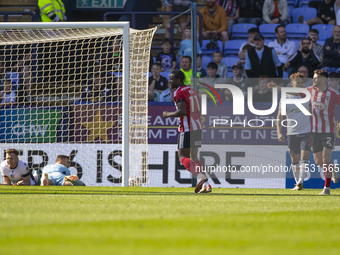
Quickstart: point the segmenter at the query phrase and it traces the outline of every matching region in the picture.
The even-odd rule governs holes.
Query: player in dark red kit
[[[202,134],[200,118],[200,107],[197,93],[188,86],[183,85],[185,77],[183,72],[179,70],[175,70],[170,75],[169,84],[170,82],[170,88],[173,92],[173,96],[177,111],[173,112],[163,112],[163,118],[174,117],[179,117],[178,155],[183,166],[197,177],[198,181],[197,187],[195,189],[195,193],[208,193],[212,191],[212,189],[204,172],[200,172],[200,169],[203,169],[202,165],[197,156],[199,147],[201,146],[201,136]]]

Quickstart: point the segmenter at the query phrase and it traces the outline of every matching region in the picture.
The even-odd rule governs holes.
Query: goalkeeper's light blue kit
[[[53,164],[51,164],[44,167],[42,172],[43,174],[46,173],[48,174],[48,178],[52,180],[55,186],[63,186],[64,182],[64,177],[67,176],[71,175],[70,170],[65,166],[61,164],[57,163]]]

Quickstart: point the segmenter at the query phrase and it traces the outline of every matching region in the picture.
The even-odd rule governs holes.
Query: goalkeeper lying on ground
[[[55,164],[52,164],[45,166],[42,172],[41,185],[42,186],[52,185],[57,186],[87,186],[75,175],[71,175],[70,170],[68,169],[70,166],[70,160],[68,156],[62,155],[58,155]]]

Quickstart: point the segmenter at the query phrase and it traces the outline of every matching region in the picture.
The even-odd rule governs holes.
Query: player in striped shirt
[[[324,70],[315,70],[313,78],[313,86],[307,88],[311,95],[311,106],[312,110],[311,127],[311,137],[314,160],[317,165],[323,168],[325,175],[325,185],[323,190],[320,195],[330,195],[330,187],[332,175],[333,173],[333,182],[338,183],[338,173],[339,169],[331,164],[331,157],[335,142],[335,134],[336,128],[335,115],[334,113],[336,104],[340,105],[340,93],[327,86],[328,73]],[[340,123],[337,127],[340,128]]]
[[[179,117],[178,155],[180,160],[185,168],[197,177],[198,181],[197,187],[195,189],[195,193],[207,193],[213,191],[204,172],[199,172],[203,167],[197,156],[198,154],[198,149],[201,145],[201,134],[202,134],[200,118],[200,107],[197,93],[188,86],[183,85],[185,77],[183,72],[179,70],[175,70],[170,75],[169,81],[171,90],[174,91],[173,96],[176,108],[176,112],[163,112],[163,118],[174,117]]]

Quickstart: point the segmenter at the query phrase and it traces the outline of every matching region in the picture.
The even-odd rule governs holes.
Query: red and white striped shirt
[[[178,127],[179,132],[187,132],[196,130],[200,130],[202,128],[200,120],[200,115],[201,117],[199,102],[197,93],[192,89],[188,86],[179,86],[174,93],[174,102],[176,103],[180,101],[184,101],[186,106],[186,116],[180,117],[179,118],[179,129]],[[176,107],[177,109],[177,105],[175,103]]]
[[[334,113],[336,104],[340,105],[340,93],[329,87],[324,91],[318,91],[316,87],[309,87],[307,88],[311,95],[312,116],[311,123],[311,132],[316,133],[335,133],[335,118]]]

